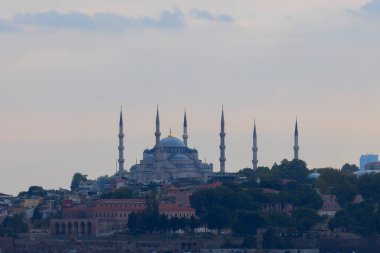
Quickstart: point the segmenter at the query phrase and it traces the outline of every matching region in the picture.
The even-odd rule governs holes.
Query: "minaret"
[[[298,137],[298,122],[296,118],[295,130],[294,137],[294,159],[299,159],[299,152]]]
[[[158,148],[159,146],[161,133],[160,132],[160,124],[159,113],[158,108],[157,106],[156,121],[156,130],[155,135],[156,139],[155,148]]]
[[[252,166],[253,164],[253,170],[256,170],[258,166],[258,162],[257,157],[258,152],[257,139],[256,125],[254,122],[253,139],[253,145],[252,149],[253,153]]]
[[[160,176],[159,175],[159,161],[161,160],[160,157],[160,138],[161,134],[160,129],[160,123],[158,107],[157,105],[156,122],[156,130],[155,135],[156,139],[155,148],[155,160],[156,178],[157,180]]]
[[[220,151],[220,159],[219,157],[220,165],[220,171],[221,173],[225,173],[225,160],[226,162],[225,153],[225,147],[226,149],[225,142],[225,128],[224,115],[224,111],[222,106],[221,126],[220,139],[220,147],[219,145]]]
[[[183,141],[187,148],[188,145],[187,142],[188,138],[187,129],[187,122],[186,109],[184,115],[183,131]]]
[[[119,152],[118,165],[118,173],[120,177],[123,174],[124,170],[124,160],[125,162],[124,155],[124,146],[123,141],[124,137],[123,130],[123,126],[122,109],[120,112],[119,129],[119,135],[118,133],[119,140],[119,144],[118,148]]]

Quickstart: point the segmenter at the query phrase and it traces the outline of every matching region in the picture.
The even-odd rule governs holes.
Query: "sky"
[[[294,124],[297,116],[299,125],[300,158],[307,162],[309,169],[324,167],[340,168],[345,162],[357,164],[361,153],[380,153],[380,120],[378,116],[380,105],[380,0],[236,0],[159,0],[155,1],[139,0],[24,0],[12,1],[0,0],[0,174],[0,192],[16,194],[32,185],[40,185],[46,188],[68,188],[74,172],[86,173],[90,178],[114,174],[117,155],[118,118],[121,105],[124,112],[126,169],[142,158],[143,149],[153,147],[156,104],[160,109],[162,137],[168,135],[170,126],[175,136],[181,137],[183,114],[186,107],[188,118],[189,146],[197,148],[201,158],[213,163],[215,172],[219,170],[219,134],[221,107],[225,109],[227,171],[232,172],[251,166],[253,121],[257,124],[260,166],[270,166],[284,159],[292,159]]]

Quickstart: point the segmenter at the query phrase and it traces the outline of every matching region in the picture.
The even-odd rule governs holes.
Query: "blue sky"
[[[218,171],[218,139],[221,104],[225,108],[227,140],[227,170],[232,171],[251,165],[251,153],[253,120],[256,119],[259,138],[259,164],[267,166],[292,156],[292,138],[295,118],[299,117],[301,156],[311,168],[329,166],[338,168],[346,162],[357,163],[359,156],[366,152],[380,153],[380,121],[377,116],[380,107],[379,94],[380,37],[379,0],[333,0],[288,0],[279,2],[272,0],[240,1],[210,0],[178,1],[113,0],[105,1],[95,0],[39,1],[35,0],[1,1],[0,18],[0,110],[3,120],[0,126],[0,168],[2,172],[0,192],[16,193],[33,184],[41,185],[47,188],[68,187],[73,172],[80,171],[94,177],[114,172],[117,153],[117,131],[119,107],[123,106],[126,129],[126,168],[142,157],[143,150],[154,143],[154,120],[156,103],[160,106],[163,136],[167,135],[171,126],[176,136],[180,136],[184,107],[188,111],[189,144],[198,149],[201,158],[213,163]]]

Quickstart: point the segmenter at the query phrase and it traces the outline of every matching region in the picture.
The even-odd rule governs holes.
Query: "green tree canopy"
[[[233,230],[235,234],[242,235],[256,235],[256,232],[258,228],[265,226],[267,222],[266,221],[264,216],[258,212],[254,212],[244,211],[238,214],[237,220],[233,226]]]
[[[77,192],[79,187],[80,182],[86,182],[87,180],[87,175],[82,174],[77,172],[78,173],[75,173],[72,179],[70,188],[72,192]]]
[[[302,207],[301,207],[294,210],[293,209],[292,216],[295,218],[296,222],[296,226],[299,232],[305,232],[307,231],[318,223],[322,218],[318,215],[316,210],[310,208]]]
[[[346,174],[351,174],[357,171],[359,171],[358,165],[357,167],[355,164],[351,164],[351,165],[347,163],[343,165],[341,169],[342,172]]]
[[[23,215],[17,214],[19,215],[15,215],[12,217],[6,217],[2,223],[0,225],[0,235],[3,236],[17,236],[17,234],[24,233],[28,232],[28,226],[24,220],[24,219]]]
[[[305,162],[301,160],[295,159],[291,161],[284,159],[281,163],[280,165],[274,165],[272,168],[272,173],[277,174],[279,174],[282,179],[292,179],[302,183],[306,182],[308,177],[309,171]]]
[[[134,198],[136,197],[131,189],[125,188],[119,188],[121,189],[117,189],[116,191],[103,194],[100,197],[100,199],[129,199]]]

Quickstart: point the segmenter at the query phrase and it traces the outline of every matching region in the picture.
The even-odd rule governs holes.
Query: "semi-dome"
[[[169,159],[172,160],[177,160],[175,161],[184,160],[191,160],[189,157],[183,154],[177,154],[173,156]]]
[[[173,136],[169,136],[165,138],[163,138],[160,142],[160,146],[163,147],[186,147],[182,140]]]

